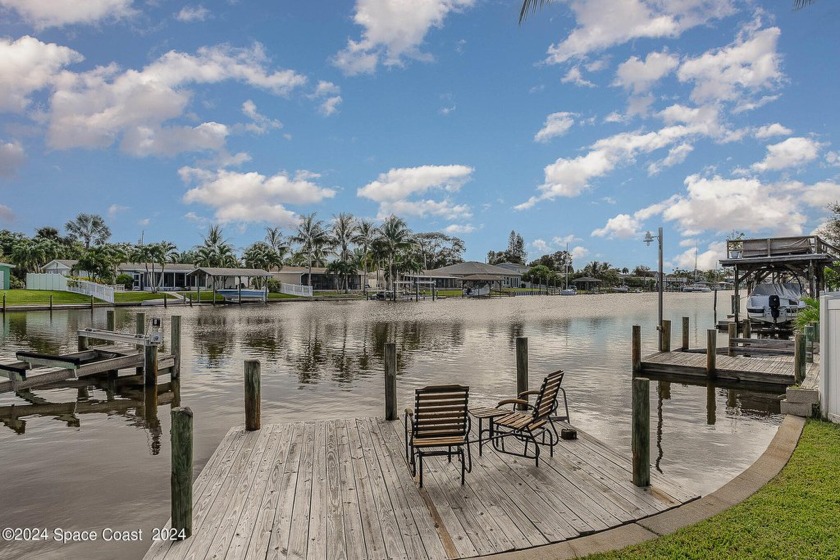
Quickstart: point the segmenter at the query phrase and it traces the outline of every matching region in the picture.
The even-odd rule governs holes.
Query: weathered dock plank
[[[581,431],[575,441],[560,441],[553,457],[542,453],[539,468],[530,460],[499,453],[490,444],[481,457],[473,454],[473,469],[461,486],[459,464],[444,457],[429,457],[424,463],[424,489],[419,488],[406,463],[402,423],[369,418],[265,426],[255,433],[239,428],[230,430],[194,484],[193,537],[177,543],[155,543],[145,556],[146,560],[209,558],[285,558],[344,560],[399,558],[441,560],[525,549],[600,531],[661,512],[697,497],[653,472],[651,489],[633,487],[630,461]]]
[[[791,385],[794,381],[794,365],[792,356],[729,356],[720,353],[716,357],[715,377],[720,380],[744,382],[754,384]],[[639,374],[672,374],[702,378],[708,377],[706,369],[706,354],[698,352],[676,352],[657,352],[642,359]],[[819,370],[819,363],[807,364],[807,374],[810,375]]]

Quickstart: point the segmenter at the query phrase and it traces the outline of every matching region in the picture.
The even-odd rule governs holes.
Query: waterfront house
[[[285,266],[279,271],[275,272],[271,272],[271,277],[275,280],[282,283],[304,286],[311,285],[314,290],[335,290],[337,280],[335,274],[328,273],[326,268],[322,267],[312,267],[311,272],[311,282],[308,282],[309,268],[296,266]],[[363,276],[360,271],[355,274],[348,275],[348,290],[361,290],[363,282]],[[372,272],[368,271],[368,279],[370,280]]]
[[[155,289],[163,291],[176,290],[187,290],[196,288],[195,279],[189,274],[197,269],[194,264],[166,263],[162,270],[160,263],[124,263],[117,266],[118,274],[127,274],[133,277],[132,290],[151,290]]]
[[[504,267],[473,261],[468,261],[418,273],[411,273],[404,275],[405,280],[412,282],[416,279],[421,282],[435,282],[436,289],[455,289],[478,288],[489,285],[496,288],[513,287],[518,287],[521,281],[521,273]]]

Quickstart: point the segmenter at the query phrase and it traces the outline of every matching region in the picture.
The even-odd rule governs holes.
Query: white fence
[[[109,303],[114,303],[114,289],[111,287],[87,281],[70,279],[60,274],[49,274],[27,273],[26,278],[26,288],[30,290],[43,290],[64,291],[91,296]]]
[[[827,419],[833,422],[840,423],[840,293],[834,292],[820,296],[820,370],[820,394],[822,415]]]
[[[286,294],[299,296],[312,297],[313,291],[311,286],[306,286],[294,284],[281,283],[280,292]]]

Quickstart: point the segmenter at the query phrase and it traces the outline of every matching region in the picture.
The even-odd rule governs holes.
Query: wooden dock
[[[729,356],[719,353],[715,358],[715,373],[713,377],[718,380],[759,384],[794,385],[794,356]],[[642,358],[639,375],[652,374],[673,374],[707,379],[709,377],[706,370],[707,358],[705,352],[690,352],[677,351],[673,352],[658,352]],[[815,362],[806,365],[806,377],[819,371],[819,363]]]
[[[442,559],[469,557],[523,549],[571,539],[638,520],[698,498],[653,471],[651,488],[638,488],[632,484],[631,461],[579,430],[579,439],[559,442],[553,458],[542,454],[539,468],[530,460],[499,453],[487,447],[479,458],[477,445],[472,445],[472,470],[461,487],[459,462],[436,457],[425,460],[424,489],[419,489],[406,463],[402,422],[367,418],[264,426],[260,431],[247,432],[241,427],[230,430],[193,484],[193,536],[181,542],[155,542],[145,559],[228,558],[374,559],[381,558]]]

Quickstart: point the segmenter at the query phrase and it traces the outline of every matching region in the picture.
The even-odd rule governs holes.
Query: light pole
[[[663,352],[663,333],[662,329],[663,321],[663,293],[664,287],[663,264],[663,227],[658,227],[658,236],[653,236],[649,230],[643,240],[649,247],[655,238],[658,240],[658,321],[657,325],[659,346],[659,351]]]

